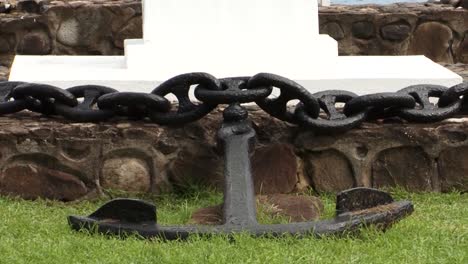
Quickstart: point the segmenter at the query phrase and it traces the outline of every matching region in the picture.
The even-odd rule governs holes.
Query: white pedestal
[[[226,41],[222,40],[216,41],[216,45],[206,47],[204,42],[190,44],[178,42],[174,43],[172,49],[150,41],[132,40],[125,42],[126,68],[129,72],[136,72],[141,75],[156,76],[161,80],[186,72],[207,72],[218,77],[241,76],[249,76],[261,72],[270,72],[296,79],[308,79],[325,74],[336,65],[338,47],[336,41],[327,35],[319,35],[307,42],[292,42],[288,44],[284,43],[278,47],[265,43],[262,50],[261,45],[255,48],[250,47],[249,42],[236,43],[230,39]],[[189,45],[191,47],[183,47]]]
[[[262,71],[273,72],[282,75],[306,79],[313,74],[324,73],[334,66],[338,53],[338,47],[336,41],[326,35],[319,35],[318,8],[316,1],[311,0],[149,0],[143,0],[144,13],[143,40],[127,40],[125,44],[127,70],[156,75],[161,78],[166,78],[186,72],[207,72],[217,76],[237,76],[252,75]]]
[[[313,38],[319,34],[318,13],[318,5],[316,0],[169,0],[142,0],[144,17],[143,30],[144,39],[148,41],[156,41],[160,44],[169,43],[170,46],[180,41],[183,45],[189,45],[199,41],[204,42],[205,46],[217,46],[217,42],[229,39],[235,42],[226,48],[233,47],[240,43],[247,42],[253,47],[260,46],[273,40],[282,42],[283,35],[298,38],[293,41],[303,41],[308,38]]]
[[[417,84],[435,84],[449,86],[455,85],[462,82],[463,78],[423,56],[350,56],[348,57],[338,57],[335,67],[331,67],[327,73],[321,75],[312,73],[308,79],[292,78],[312,92],[333,89],[346,90],[361,94],[396,91],[407,86]],[[147,72],[131,71],[125,68],[125,58],[121,56],[61,56],[17,56],[10,77],[11,81],[25,81],[49,84],[64,88],[72,87],[76,85],[91,84],[106,85],[124,91],[148,92],[171,76],[162,76],[156,71],[151,74]],[[214,75],[220,78],[225,75]]]
[[[250,76],[260,72],[268,72],[278,74],[297,81],[312,92],[330,89],[350,90],[359,94],[380,92],[395,91],[413,84],[437,84],[450,86],[463,82],[461,77],[422,56],[388,57],[338,57],[337,42],[328,36],[318,34],[318,9],[316,0],[144,0],[144,40],[127,40],[125,44],[125,56],[17,56],[14,61],[10,76],[11,81],[37,82],[55,85],[64,88],[84,84],[98,84],[105,85],[124,91],[138,91],[149,92],[160,83],[176,75],[189,72],[207,72],[219,78],[237,76]]]

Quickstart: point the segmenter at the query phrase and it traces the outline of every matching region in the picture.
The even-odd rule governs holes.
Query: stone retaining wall
[[[341,55],[417,55],[422,54],[437,62],[454,63],[468,63],[468,10],[460,8],[456,9],[448,5],[424,4],[396,4],[385,6],[370,5],[366,6],[344,6],[322,7],[320,11],[320,33],[328,34],[339,41],[339,50]]]
[[[96,124],[74,124],[60,119],[46,118],[26,112],[0,118],[0,193],[20,195],[26,198],[42,197],[67,201],[104,194],[107,189],[158,193],[171,190],[176,187],[189,187],[196,183],[219,187],[223,186],[223,159],[216,147],[215,135],[221,119],[221,112],[216,112],[197,122],[177,128],[162,127],[152,123],[119,121]],[[389,124],[366,123],[360,128],[338,135],[316,135],[272,118],[256,108],[250,110],[258,136],[258,144],[252,159],[256,191],[261,194],[288,193],[310,189],[320,192],[333,192],[357,186],[385,187],[398,185],[413,191],[433,191],[468,190],[468,122],[464,119],[454,119],[431,125],[397,123]]]
[[[44,118],[31,113],[25,112],[0,118],[0,192],[21,195],[26,198],[41,197],[69,201],[103,194],[108,188],[134,192],[149,192],[158,193],[190,185],[195,182],[221,187],[223,182],[222,158],[216,150],[215,135],[220,123],[220,113],[215,113],[198,122],[178,128],[168,128],[149,123],[121,121],[98,124],[73,124],[63,120]],[[311,188],[317,192],[337,191],[355,186],[381,187],[398,185],[413,191],[431,191],[468,190],[468,160],[467,119],[455,119],[428,125],[399,123],[379,124],[367,123],[360,128],[341,135],[316,135],[278,121],[260,111],[253,110],[252,114],[260,142],[252,159],[257,193],[288,193]],[[3,78],[7,77],[8,67],[13,54],[121,54],[123,39],[141,37],[141,6],[135,0],[54,1],[27,12],[16,9],[0,14],[0,48]],[[321,8],[321,29],[339,40],[341,54],[410,54],[419,49],[445,62],[466,61],[467,21],[467,11],[453,9],[446,6],[397,5],[388,7],[339,7]],[[450,68],[468,78],[468,67],[464,64],[446,64]]]
[[[141,6],[139,0],[115,0],[57,1],[41,0],[39,5],[16,5],[17,1],[9,0],[13,5],[8,9],[0,10],[0,64],[8,67],[14,54],[73,54],[114,55],[123,53],[123,39],[141,38],[142,32]],[[423,54],[436,61],[450,63],[459,62],[468,63],[468,9],[456,9],[449,5],[417,4],[397,4],[386,6],[336,6],[320,8],[320,31],[330,35],[339,41],[339,47],[341,55],[361,54],[383,55],[410,54]],[[31,3],[36,1],[25,1]]]
[[[64,55],[116,55],[123,54],[123,40],[131,38],[141,38],[142,34],[141,3],[136,0],[89,0],[85,1],[43,1],[39,8],[14,8],[5,13],[0,13],[0,57],[1,65],[8,67],[11,63],[14,54],[41,55],[49,54]]]

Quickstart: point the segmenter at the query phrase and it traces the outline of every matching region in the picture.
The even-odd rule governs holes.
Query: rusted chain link
[[[255,103],[266,112],[281,120],[321,132],[341,132],[357,127],[365,121],[393,117],[401,118],[410,122],[435,122],[464,113],[468,92],[468,82],[463,83],[449,88],[436,85],[417,85],[408,87],[394,93],[380,93],[358,96],[348,91],[329,90],[313,94],[299,84],[282,76],[262,72],[252,77],[238,77],[218,79],[208,73],[188,73],[171,78],[157,87],[150,93],[140,93],[120,92],[108,87],[93,85],[78,86],[65,89],[42,84],[15,82],[0,82],[0,115],[15,113],[26,109],[46,115],[63,117],[76,122],[102,122],[119,116],[134,119],[147,119],[162,125],[180,125],[198,120],[208,114],[221,104]],[[171,93],[178,99],[177,110],[166,97]],[[193,86],[197,101],[190,100],[190,91]],[[280,93],[277,97],[272,96],[273,87],[279,89]],[[289,104],[293,101],[299,101],[295,106]],[[429,100],[436,97],[439,101]]]

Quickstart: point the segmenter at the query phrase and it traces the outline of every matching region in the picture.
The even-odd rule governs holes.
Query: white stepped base
[[[447,86],[452,86],[462,82],[462,78],[456,74],[423,56],[345,56],[337,58],[334,67],[327,68],[325,72],[316,73],[312,71],[306,76],[285,75],[285,77],[295,80],[306,88],[312,93],[325,90],[334,89],[346,90],[361,94],[396,91],[407,86],[417,84],[435,84]],[[63,88],[79,85],[88,84],[106,85],[122,91],[149,92],[159,84],[171,77],[154,71],[133,71],[126,68],[125,56],[16,56],[11,70],[10,81],[22,81],[49,84]],[[251,75],[257,72],[240,72],[228,76]],[[218,78],[227,77],[218,75],[214,72],[208,72]],[[186,72],[181,71],[175,74],[181,74]]]
[[[144,75],[151,76],[156,73],[158,77],[168,77],[187,72],[207,72],[216,76],[250,76],[262,71],[275,73],[297,79],[308,79],[310,75],[319,76],[326,74],[331,68],[335,67],[338,56],[338,44],[334,39],[327,35],[306,36],[300,41],[293,41],[289,39],[283,39],[260,46],[252,45],[257,41],[246,41],[233,44],[233,39],[225,39],[217,40],[215,45],[207,47],[206,43],[194,41],[188,47],[186,42],[177,42],[165,43],[146,41],[139,39],[125,40],[125,50],[126,68],[131,71],[137,71]]]

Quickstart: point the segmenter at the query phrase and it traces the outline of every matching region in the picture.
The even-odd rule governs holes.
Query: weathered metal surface
[[[191,234],[205,234],[249,232],[256,236],[289,234],[296,235],[321,235],[353,232],[366,225],[374,225],[385,228],[413,211],[411,201],[395,202],[389,194],[374,189],[356,188],[338,194],[336,217],[332,220],[281,225],[259,225],[256,218],[255,191],[250,160],[256,133],[248,117],[248,111],[240,104],[254,102],[267,113],[279,119],[319,133],[343,133],[364,122],[377,119],[400,118],[417,122],[434,122],[464,113],[462,109],[468,82],[449,88],[430,85],[422,85],[409,87],[395,93],[384,93],[359,96],[343,91],[328,91],[312,94],[295,82],[274,74],[262,73],[252,77],[240,77],[217,79],[206,73],[190,73],[174,77],[150,93],[116,92],[108,87],[85,86],[75,87],[65,90],[46,85],[26,83],[0,83],[0,92],[3,96],[0,108],[5,110],[3,114],[26,109],[46,115],[70,117],[75,121],[87,122],[116,117],[132,119],[146,119],[163,124],[183,125],[203,117],[219,105],[228,104],[223,113],[224,121],[218,133],[219,144],[224,150],[224,224],[212,227],[198,226],[165,227],[157,225],[155,207],[141,201],[120,199],[110,202],[88,217],[69,216],[69,222],[74,229],[86,228],[94,229],[95,224],[100,232],[118,234],[129,232],[136,232],[145,237],[159,236],[168,239],[184,238]],[[172,93],[179,99],[179,106],[176,111],[165,96]],[[196,85],[195,94],[201,103],[190,101],[189,92],[191,85]],[[270,98],[273,87],[279,88],[281,93],[277,98]],[[299,104],[291,108],[287,103],[292,100],[299,100]],[[431,103],[429,97],[438,97],[441,103]],[[131,161],[132,166],[145,170],[143,165]],[[345,104],[342,110],[336,107],[336,102]],[[83,103],[78,101],[78,97],[84,97]],[[106,167],[113,171],[113,163]]]
[[[357,232],[361,227],[373,225],[379,228],[385,228],[409,214],[414,210],[410,201],[394,202],[389,194],[374,189],[364,188],[357,188],[343,192],[337,196],[337,213],[335,218],[331,220],[274,225],[262,225],[257,222],[256,213],[256,202],[250,162],[250,153],[253,148],[255,132],[247,119],[238,117],[246,117],[240,110],[240,105],[231,105],[226,111],[239,114],[236,118],[232,113],[218,132],[219,144],[224,148],[225,166],[224,174],[225,178],[223,213],[223,224],[214,226],[162,226],[157,224],[156,217],[156,207],[142,201],[119,199],[109,202],[88,217],[70,216],[68,220],[72,228],[76,230],[86,229],[93,230],[106,234],[119,235],[137,233],[145,238],[158,237],[170,240],[175,239],[184,239],[193,234],[201,235],[228,234],[247,232],[255,236],[279,236],[288,234],[298,236],[313,235],[317,236],[330,235],[338,235],[349,232]],[[235,107],[236,111],[228,110]]]
[[[394,117],[398,117],[414,122],[436,122],[462,113],[463,97],[468,89],[468,82],[449,88],[431,85],[418,85],[405,88],[395,93],[382,93],[357,96],[345,91],[326,91],[313,95],[297,83],[284,77],[266,73],[261,73],[251,77],[240,77],[217,79],[207,73],[190,73],[177,76],[167,81],[150,93],[115,92],[111,88],[92,86],[73,87],[66,90],[43,84],[0,82],[0,91],[4,98],[0,105],[0,115],[23,110],[24,106],[29,110],[48,115],[60,115],[78,122],[104,121],[115,116],[123,116],[132,119],[150,119],[154,122],[165,125],[179,125],[195,121],[205,116],[218,105],[248,103],[255,103],[266,112],[281,120],[321,132],[343,132],[371,120]],[[165,95],[174,94],[180,103],[175,111]],[[196,85],[195,95],[202,103],[190,101],[189,92],[191,85]],[[277,98],[271,96],[273,87],[280,88],[280,94]],[[440,98],[441,104],[430,102],[429,97]],[[293,100],[300,100],[296,106],[290,108],[288,103]],[[335,106],[337,102],[344,103],[343,111],[339,110]],[[87,96],[83,103],[78,104],[77,97]],[[319,114],[322,110],[328,117],[324,118]],[[96,101],[98,109],[91,109]]]
[[[293,122],[295,113],[288,110],[287,103],[293,99],[300,99],[308,114],[318,115],[320,105],[327,106],[297,84],[283,77],[270,74],[260,74],[250,79],[245,77],[220,80],[222,91],[217,85],[213,91],[201,85],[196,88],[195,94],[208,104],[230,104],[223,112],[224,121],[218,133],[218,144],[224,149],[224,183],[223,224],[215,226],[159,226],[156,220],[156,207],[141,201],[120,199],[109,202],[88,217],[70,216],[69,223],[73,229],[79,230],[84,228],[110,234],[137,233],[144,237],[161,237],[167,239],[187,238],[191,234],[207,235],[216,234],[229,234],[243,232],[248,232],[255,236],[270,235],[278,236],[286,234],[297,235],[324,235],[354,232],[363,226],[370,225],[385,227],[411,213],[413,209],[411,202],[406,201],[395,203],[388,194],[372,189],[360,188],[347,191],[338,195],[336,217],[329,221],[294,223],[282,225],[262,225],[257,222],[255,190],[250,161],[250,155],[254,147],[256,133],[248,117],[248,111],[239,104],[254,100],[266,111],[282,120]],[[406,100],[414,106],[413,97],[396,94],[380,95],[366,97],[359,111],[369,111],[374,104],[385,108],[397,103],[406,107],[409,103],[400,104],[401,100]],[[98,106],[107,100],[123,94],[107,109],[114,109],[117,113],[120,107],[137,107],[141,104],[131,104],[136,99],[131,96],[147,99],[143,94],[114,93],[105,95],[98,100]],[[199,79],[200,74],[195,74],[196,80],[188,81],[190,75],[179,76],[169,81],[177,84],[179,79],[191,84],[207,79]],[[184,108],[189,100],[187,87],[182,90],[175,88]],[[281,95],[275,99],[268,98],[273,86],[281,87]],[[144,111],[140,109],[140,115],[155,108],[158,100],[154,100],[144,105]],[[326,108],[327,113],[334,116],[338,115],[335,107],[334,112]],[[156,111],[169,111],[160,106]]]
[[[191,235],[201,235],[230,234],[246,232],[254,236],[274,236],[293,235],[297,237],[313,235],[319,237],[327,235],[339,235],[358,232],[361,227],[373,226],[384,229],[413,212],[413,205],[407,201],[387,203],[380,203],[379,195],[372,195],[378,190],[367,189],[365,196],[357,194],[356,197],[348,197],[363,205],[372,203],[372,207],[359,206],[359,210],[353,207],[348,208],[341,206],[335,217],[329,220],[269,225],[261,225],[256,222],[254,211],[247,204],[248,211],[241,215],[235,217],[227,206],[224,210],[225,223],[221,225],[205,226],[200,225],[178,226],[161,226],[156,221],[156,207],[142,201],[128,200],[113,200],[88,217],[71,216],[67,219],[74,230],[90,229],[105,234],[115,235],[138,234],[145,238],[159,237],[170,240],[177,239],[184,239]],[[144,208],[144,213],[135,210],[135,208]],[[236,206],[235,211],[243,206]],[[363,198],[367,202],[361,202]],[[376,196],[376,200],[371,200]]]

